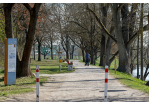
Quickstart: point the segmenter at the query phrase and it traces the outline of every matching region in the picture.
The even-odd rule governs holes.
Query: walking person
[[[85,65],[85,66],[88,65],[89,67],[90,57],[90,56],[87,52],[85,57],[86,58]]]

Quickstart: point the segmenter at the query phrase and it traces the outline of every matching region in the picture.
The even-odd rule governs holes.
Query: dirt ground
[[[75,72],[71,73],[56,74],[54,75],[40,74],[40,76],[48,76],[49,78],[48,82],[40,86],[40,92],[39,96],[40,98],[40,102],[103,102],[104,100],[105,73],[104,69],[98,68],[100,67],[90,66],[84,66],[84,64],[79,62],[78,60],[73,60],[73,63],[76,69]],[[129,88],[122,84],[112,76],[108,74],[108,102],[149,102],[149,97],[147,94],[134,89]],[[7,97],[5,101],[4,99],[3,101],[8,102],[36,102],[36,91],[28,93],[15,95]]]

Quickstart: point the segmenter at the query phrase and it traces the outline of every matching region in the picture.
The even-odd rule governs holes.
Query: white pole
[[[36,102],[39,102],[39,65],[36,65]]]
[[[105,69],[105,85],[104,98],[104,102],[107,102],[107,94],[108,82],[108,66],[106,64]]]

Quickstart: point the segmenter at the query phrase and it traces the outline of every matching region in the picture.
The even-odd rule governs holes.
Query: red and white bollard
[[[108,82],[108,66],[106,64],[105,69],[105,85],[104,98],[104,102],[107,102],[107,94]]]
[[[36,102],[39,102],[39,65],[36,65]]]

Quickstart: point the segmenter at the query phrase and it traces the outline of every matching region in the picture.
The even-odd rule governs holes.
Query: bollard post
[[[105,85],[104,98],[104,102],[107,102],[107,94],[108,82],[108,66],[106,64],[105,69]]]
[[[59,65],[59,71],[61,71],[61,65]]]
[[[39,102],[39,65],[36,65],[36,102]]]

